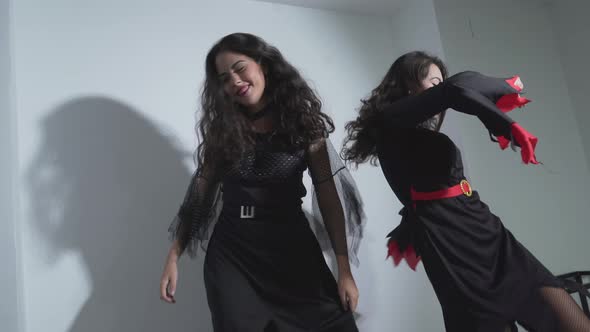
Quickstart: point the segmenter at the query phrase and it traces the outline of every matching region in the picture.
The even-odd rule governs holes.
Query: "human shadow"
[[[34,212],[36,229],[45,243],[45,252],[49,264],[65,253],[74,252],[80,256],[87,270],[83,272],[90,283],[90,295],[79,311],[69,330],[73,332],[136,331],[212,331],[204,288],[201,258],[196,261],[181,261],[177,304],[169,305],[159,301],[159,282],[168,246],[167,228],[182,199],[191,174],[188,160],[191,154],[180,149],[173,138],[166,134],[130,106],[107,97],[91,96],[73,99],[53,109],[42,121],[41,146],[28,170],[27,178]],[[53,285],[68,292],[68,281],[64,279],[64,285]]]

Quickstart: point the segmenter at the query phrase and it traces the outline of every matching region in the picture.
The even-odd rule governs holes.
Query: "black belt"
[[[221,213],[225,216],[239,219],[250,220],[274,218],[287,219],[299,219],[305,216],[300,204],[294,205],[266,206],[268,205],[241,204],[234,202],[231,203],[225,202]]]

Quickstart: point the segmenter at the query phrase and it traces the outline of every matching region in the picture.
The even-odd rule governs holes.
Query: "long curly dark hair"
[[[427,77],[430,65],[434,64],[439,67],[444,79],[447,79],[448,71],[441,59],[421,51],[414,51],[403,55],[394,62],[379,85],[373,90],[369,98],[361,100],[361,106],[356,120],[347,123],[345,128],[347,133],[341,155],[346,161],[357,166],[368,161],[373,165],[377,165],[376,138],[381,127],[379,123],[381,106],[394,102],[407,96],[420,87],[420,82]],[[444,114],[434,123],[422,124],[434,130],[439,130],[443,120]]]
[[[266,83],[263,97],[267,105],[270,105],[273,118],[273,131],[282,138],[286,145],[293,147],[304,147],[313,141],[327,136],[335,130],[332,119],[321,111],[322,103],[316,94],[302,77],[296,68],[287,62],[279,50],[255,35],[244,33],[234,33],[224,37],[213,46],[206,57],[206,78],[203,86],[201,98],[202,109],[196,128],[201,140],[196,151],[196,160],[199,165],[210,164],[217,168],[234,165],[254,144],[254,133],[251,121],[249,120],[243,107],[233,102],[223,89],[223,83],[218,75],[215,62],[217,55],[223,52],[233,52],[248,56],[257,62],[263,69]]]

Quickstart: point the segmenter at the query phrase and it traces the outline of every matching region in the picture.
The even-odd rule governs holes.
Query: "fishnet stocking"
[[[581,309],[577,303],[573,299],[566,291],[560,288],[548,287],[543,287],[540,291],[542,297],[551,307],[559,321],[560,331],[567,332],[590,332],[590,320]]]

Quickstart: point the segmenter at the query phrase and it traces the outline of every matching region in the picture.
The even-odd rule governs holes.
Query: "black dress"
[[[413,268],[417,262],[414,249],[422,261],[442,308],[447,331],[501,331],[516,320],[523,325],[536,331],[558,331],[557,319],[538,291],[543,286],[561,287],[561,283],[506,229],[499,218],[493,214],[475,191],[471,192],[468,183],[463,182],[463,194],[443,199],[417,200],[412,198],[412,192],[430,193],[454,187],[465,180],[460,152],[454,143],[444,134],[423,128],[419,124],[450,107],[458,111],[478,116],[494,137],[500,137],[502,142],[512,141],[518,146],[528,145],[529,151],[523,151],[524,161],[536,162],[533,149],[537,139],[525,131],[496,107],[503,96],[509,96],[516,102],[504,112],[528,102],[518,96],[519,89],[506,80],[488,77],[472,72],[465,72],[452,77],[443,83],[420,94],[383,107],[381,122],[384,130],[380,131],[377,147],[380,164],[387,181],[404,206],[401,223],[389,236],[390,253],[397,263],[405,257]]]
[[[317,196],[334,249],[338,253],[347,253],[345,230],[358,239],[362,211],[342,215],[350,205],[340,199],[336,184],[343,180],[354,187],[344,168],[333,170],[329,142],[322,140],[315,144],[315,149],[286,148],[277,135],[261,134],[256,137],[256,148],[216,181],[211,177],[197,172],[176,221],[172,226],[173,235],[183,240],[190,252],[194,252],[196,243],[207,240],[207,222],[217,221],[207,247],[204,268],[204,279],[215,332],[253,331],[293,331],[358,331],[351,311],[343,310],[338,293],[337,284],[325,261],[319,244],[301,207],[306,191],[302,181],[303,172],[309,167]],[[355,255],[356,248],[351,248],[351,256]],[[222,210],[215,214],[216,206]],[[344,218],[349,224],[345,227]]]

